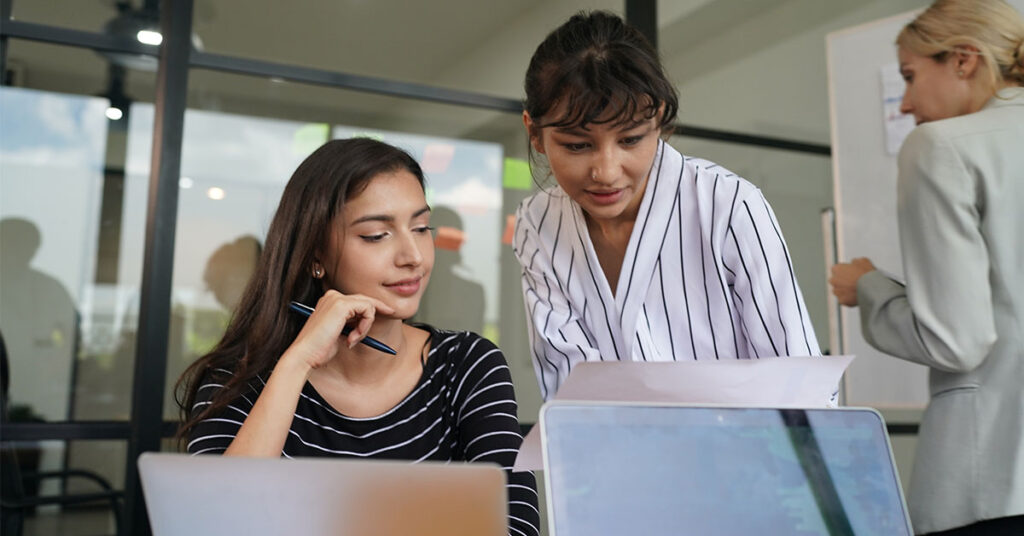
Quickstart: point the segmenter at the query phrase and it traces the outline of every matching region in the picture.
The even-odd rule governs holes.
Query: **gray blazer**
[[[1024,514],[1024,88],[1007,88],[977,113],[920,125],[907,137],[900,152],[898,187],[899,233],[907,283],[905,287],[874,271],[861,278],[857,288],[863,331],[868,342],[885,353],[930,367],[930,401],[923,418],[908,497],[911,518],[917,533],[945,530],[986,519]]]

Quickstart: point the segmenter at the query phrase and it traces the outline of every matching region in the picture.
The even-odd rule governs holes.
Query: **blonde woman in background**
[[[887,278],[864,257],[834,267],[830,281],[841,304],[859,307],[865,338],[882,352],[930,367],[930,401],[922,421],[908,499],[913,524],[918,534],[1024,534],[1024,237],[1024,18],[1003,0],[939,0],[905,27],[898,38],[900,68],[907,85],[901,110],[914,116],[919,126],[906,138],[899,156],[898,199],[899,228],[906,286]]]

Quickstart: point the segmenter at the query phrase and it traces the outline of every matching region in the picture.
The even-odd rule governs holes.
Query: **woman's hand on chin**
[[[311,370],[325,365],[337,354],[341,344],[352,347],[365,337],[373,323],[377,312],[393,314],[394,310],[379,300],[360,294],[345,295],[335,290],[328,290],[318,301],[313,312],[296,338],[281,359],[304,364]],[[343,335],[342,331],[348,325],[352,328],[348,335]]]

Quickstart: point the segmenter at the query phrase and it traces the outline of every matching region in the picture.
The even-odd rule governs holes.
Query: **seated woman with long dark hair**
[[[510,372],[501,351],[480,335],[403,322],[415,314],[433,266],[434,248],[421,168],[406,152],[369,138],[328,141],[299,166],[286,186],[257,267],[221,342],[186,371],[178,385],[184,421],[179,433],[187,442],[187,452],[269,457],[328,456],[497,463],[508,471],[509,533],[537,535],[539,519],[534,475],[510,471],[522,440]],[[360,342],[367,336],[388,346],[397,353],[393,356]],[[308,319],[289,308],[292,301],[314,308]]]

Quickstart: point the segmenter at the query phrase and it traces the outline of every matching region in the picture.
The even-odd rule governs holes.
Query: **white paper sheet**
[[[584,362],[576,365],[555,396],[556,400],[689,403],[713,405],[720,404],[753,407],[825,407],[837,389],[840,378],[854,356],[825,356],[821,357],[792,357],[743,360],[666,362],[651,363],[639,362]],[[535,425],[525,437],[514,465],[513,471],[542,470],[542,455],[539,425]]]

